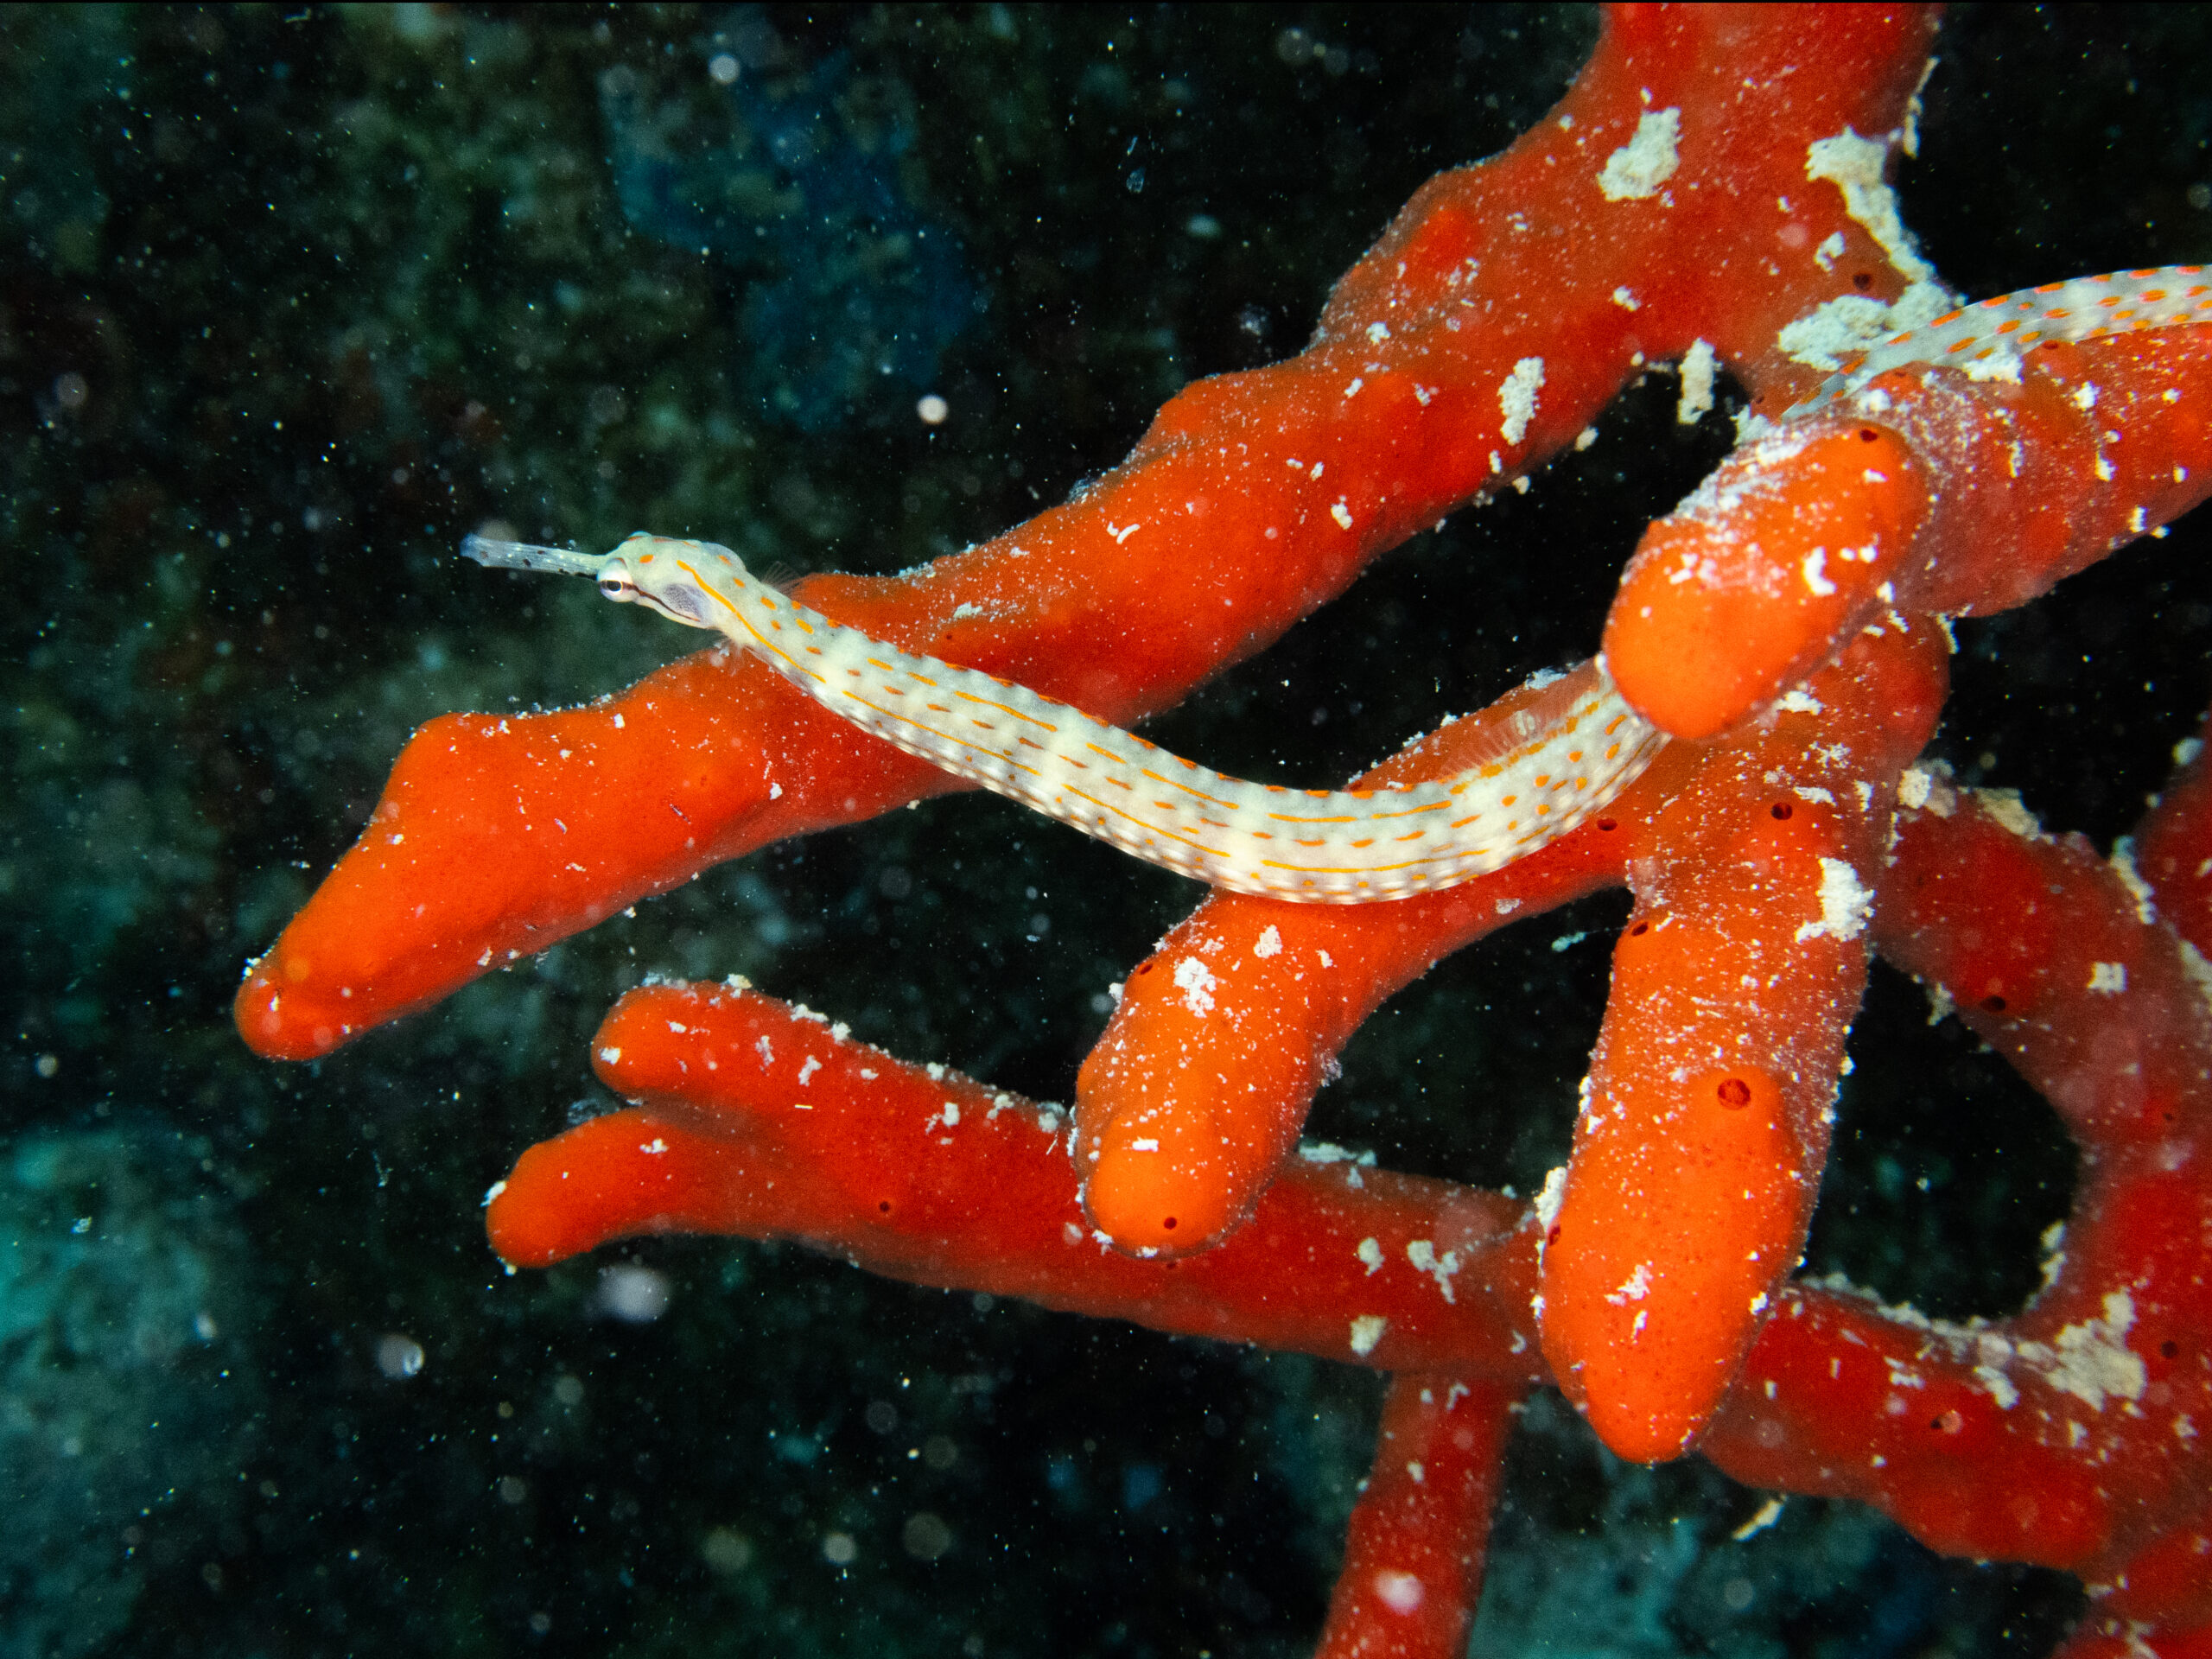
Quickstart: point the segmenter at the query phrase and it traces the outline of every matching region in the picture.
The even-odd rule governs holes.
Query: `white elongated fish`
[[[1363,904],[1452,886],[1504,866],[1581,823],[1635,779],[1666,740],[1625,705],[1597,662],[1548,683],[1478,766],[1446,779],[1372,791],[1306,791],[1236,779],[1171,754],[1133,734],[1005,679],[899,650],[823,617],[753,576],[726,547],[638,533],[603,556],[470,536],[462,551],[486,565],[591,575],[610,599],[644,605],[683,625],[721,632],[836,715],[914,754],[1148,861],[1217,886],[1294,901]]]

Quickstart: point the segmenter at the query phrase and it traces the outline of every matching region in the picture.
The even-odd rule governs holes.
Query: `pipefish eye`
[[[635,583],[626,569],[617,565],[603,569],[597,579],[598,588],[606,598],[620,602],[628,602],[636,597],[638,590]]]

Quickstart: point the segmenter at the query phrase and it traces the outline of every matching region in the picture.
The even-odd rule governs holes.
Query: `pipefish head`
[[[721,616],[734,613],[735,602],[749,578],[741,562],[730,550],[716,544],[637,532],[604,556],[476,535],[465,537],[461,551],[474,561],[493,568],[590,576],[606,596],[620,603],[639,603],[687,626],[718,628]]]
[[[733,609],[733,593],[721,592],[745,576],[745,568],[735,554],[721,545],[636,532],[622,543],[600,563],[595,577],[601,594],[619,603],[638,603],[684,626],[707,629],[718,628],[721,616]]]

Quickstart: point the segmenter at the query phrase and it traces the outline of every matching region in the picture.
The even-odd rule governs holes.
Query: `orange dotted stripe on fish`
[[[1784,411],[1784,421],[1817,412],[1892,370],[1917,365],[1953,365],[1978,378],[2016,378],[2021,353],[2046,340],[2073,343],[2184,324],[2212,321],[2212,270],[2191,264],[2087,276],[2012,293],[1961,308],[1853,355],[1810,397]]]

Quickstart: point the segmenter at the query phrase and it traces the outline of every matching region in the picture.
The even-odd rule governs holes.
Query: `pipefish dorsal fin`
[[[1518,754],[1542,739],[1571,714],[1577,702],[1605,684],[1595,659],[1586,659],[1567,670],[1542,670],[1503,696],[1489,713],[1484,731],[1472,742],[1458,750],[1463,768],[1475,770],[1510,763]]]

